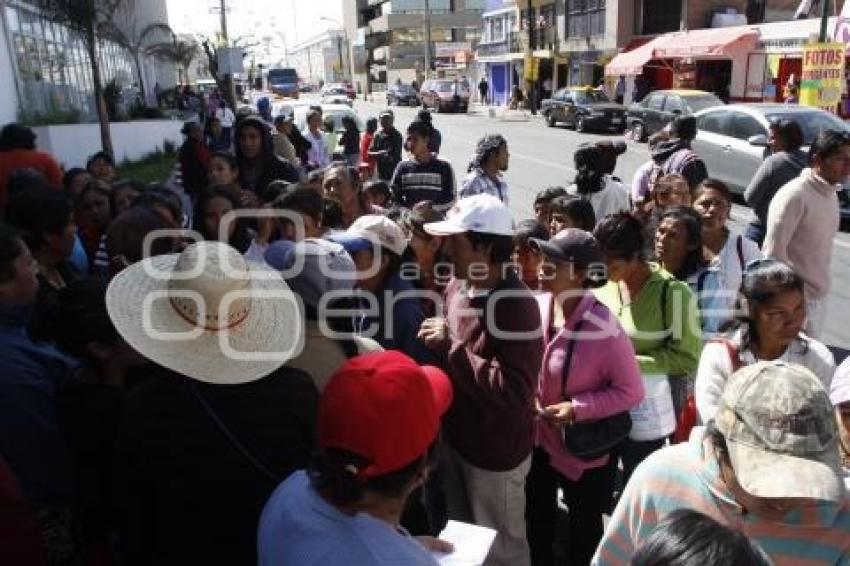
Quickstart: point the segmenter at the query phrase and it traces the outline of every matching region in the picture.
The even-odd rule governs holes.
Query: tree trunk
[[[146,108],[149,104],[146,87],[144,79],[144,75],[142,67],[140,58],[138,52],[134,52],[132,55],[137,72],[138,84],[140,97],[143,104]]]
[[[102,149],[114,157],[110,128],[110,123],[103,92],[101,72],[97,55],[97,41],[93,33],[87,39],[86,43],[90,61],[95,101],[100,128],[101,135]]]

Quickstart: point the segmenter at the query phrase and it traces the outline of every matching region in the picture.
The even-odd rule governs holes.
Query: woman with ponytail
[[[574,154],[574,159],[576,174],[573,185],[567,188],[567,192],[590,202],[594,210],[597,222],[606,216],[623,212],[629,212],[631,208],[628,192],[621,183],[605,172],[605,156],[602,149],[594,145],[586,144],[579,147]]]

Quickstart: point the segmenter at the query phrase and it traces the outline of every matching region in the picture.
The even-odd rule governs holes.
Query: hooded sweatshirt
[[[652,160],[660,169],[660,175],[653,175],[650,182],[652,184],[661,176],[672,173],[682,174],[688,182],[689,186],[692,191],[704,180],[709,176],[704,162],[691,150],[690,141],[682,139],[674,139],[659,144],[651,153]]]
[[[256,118],[245,118],[237,123],[235,135],[235,154],[239,168],[239,185],[245,189],[255,192],[262,199],[265,190],[269,183],[275,180],[281,180],[293,183],[299,181],[299,174],[296,168],[289,163],[275,154],[271,131],[269,125]],[[255,127],[260,130],[262,138],[262,145],[260,154],[256,159],[248,160],[244,155],[238,142],[241,130],[247,126]]]
[[[830,265],[834,238],[838,231],[840,221],[837,192],[838,186],[827,183],[810,168],[805,168],[800,176],[783,186],[775,195],[770,205],[767,220],[767,231],[763,247],[764,255],[780,260],[790,265],[804,280],[806,300],[819,299],[827,296],[830,290]]]

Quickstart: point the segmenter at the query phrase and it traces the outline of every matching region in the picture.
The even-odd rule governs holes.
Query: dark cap
[[[292,123],[294,119],[292,114],[286,113],[285,114],[281,114],[275,117],[273,123],[276,125],[286,123]]]
[[[540,251],[549,259],[558,261],[574,263],[584,268],[593,263],[601,263],[604,259],[598,243],[592,234],[576,228],[569,228],[561,231],[547,241],[535,238],[530,239],[530,244],[532,248]]]

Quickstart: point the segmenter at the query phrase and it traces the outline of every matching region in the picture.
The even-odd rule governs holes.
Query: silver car
[[[710,177],[723,181],[734,192],[742,194],[760,165],[770,153],[767,142],[769,133],[768,128],[770,122],[785,118],[793,120],[801,126],[804,137],[804,148],[805,152],[821,129],[836,129],[850,132],[850,126],[829,112],[811,107],[770,103],[748,103],[744,104],[733,104],[708,108],[695,113],[697,121],[698,133],[691,147],[704,161]],[[846,185],[842,196],[842,217],[846,216]]]

